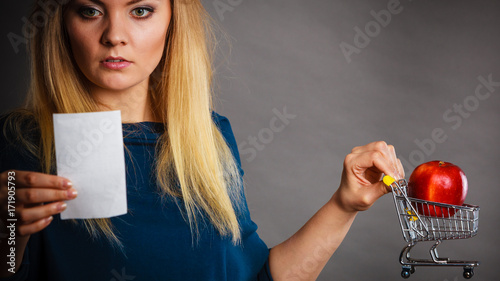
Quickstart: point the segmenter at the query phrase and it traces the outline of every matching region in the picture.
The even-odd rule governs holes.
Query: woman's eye
[[[80,11],[81,14],[86,17],[95,17],[101,14],[102,13],[93,8],[82,8]]]
[[[152,9],[146,8],[137,8],[132,11],[132,15],[136,16],[137,17],[144,18],[149,17],[149,15],[152,11],[153,13]]]

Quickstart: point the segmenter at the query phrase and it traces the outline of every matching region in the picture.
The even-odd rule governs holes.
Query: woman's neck
[[[154,122],[161,122],[160,118],[157,118],[152,110],[151,102],[151,98],[147,91],[147,87],[136,87],[132,89],[121,91],[111,91],[104,89],[92,89],[92,95],[98,102],[101,110],[105,111],[116,110],[121,110],[122,123]]]

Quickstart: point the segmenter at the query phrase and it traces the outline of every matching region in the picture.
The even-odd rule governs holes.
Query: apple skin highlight
[[[415,168],[409,179],[408,186],[408,196],[414,198],[420,199],[428,201],[453,205],[462,206],[466,197],[468,189],[468,182],[465,174],[460,167],[451,163],[440,161],[431,161],[422,164]],[[422,215],[436,217],[442,217],[446,218],[454,215],[454,209],[447,210],[446,208],[434,207],[427,208],[426,205],[417,204],[416,209]]]

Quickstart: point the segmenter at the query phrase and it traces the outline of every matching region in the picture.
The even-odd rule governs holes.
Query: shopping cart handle
[[[383,178],[384,185],[385,183],[387,186],[391,186],[396,180],[390,176],[389,175],[385,175]]]

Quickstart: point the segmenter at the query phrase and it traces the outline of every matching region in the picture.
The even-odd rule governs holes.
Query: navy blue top
[[[211,224],[199,225],[199,243],[193,246],[189,225],[183,218],[179,209],[184,210],[182,205],[173,198],[161,201],[153,172],[153,165],[155,157],[155,144],[164,129],[162,123],[142,122],[133,124],[123,124],[124,142],[130,153],[125,150],[128,214],[111,218],[115,230],[124,246],[124,252],[112,247],[105,238],[93,239],[81,225],[74,224],[69,220],[60,220],[60,215],[55,215],[50,225],[40,232],[31,235],[21,266],[15,275],[0,280],[48,280],[52,281],[105,280],[149,280],[271,280],[268,263],[269,250],[256,232],[257,226],[251,219],[246,201],[243,196],[242,212],[238,216],[242,232],[242,246],[234,246],[229,237],[221,237]],[[8,143],[3,133],[0,133],[0,172],[7,170],[20,170],[41,171],[38,161],[23,151],[16,142]],[[242,176],[241,163],[236,142],[228,118],[213,112],[211,117],[222,133],[236,159]],[[4,118],[0,119],[0,129],[3,128]]]

